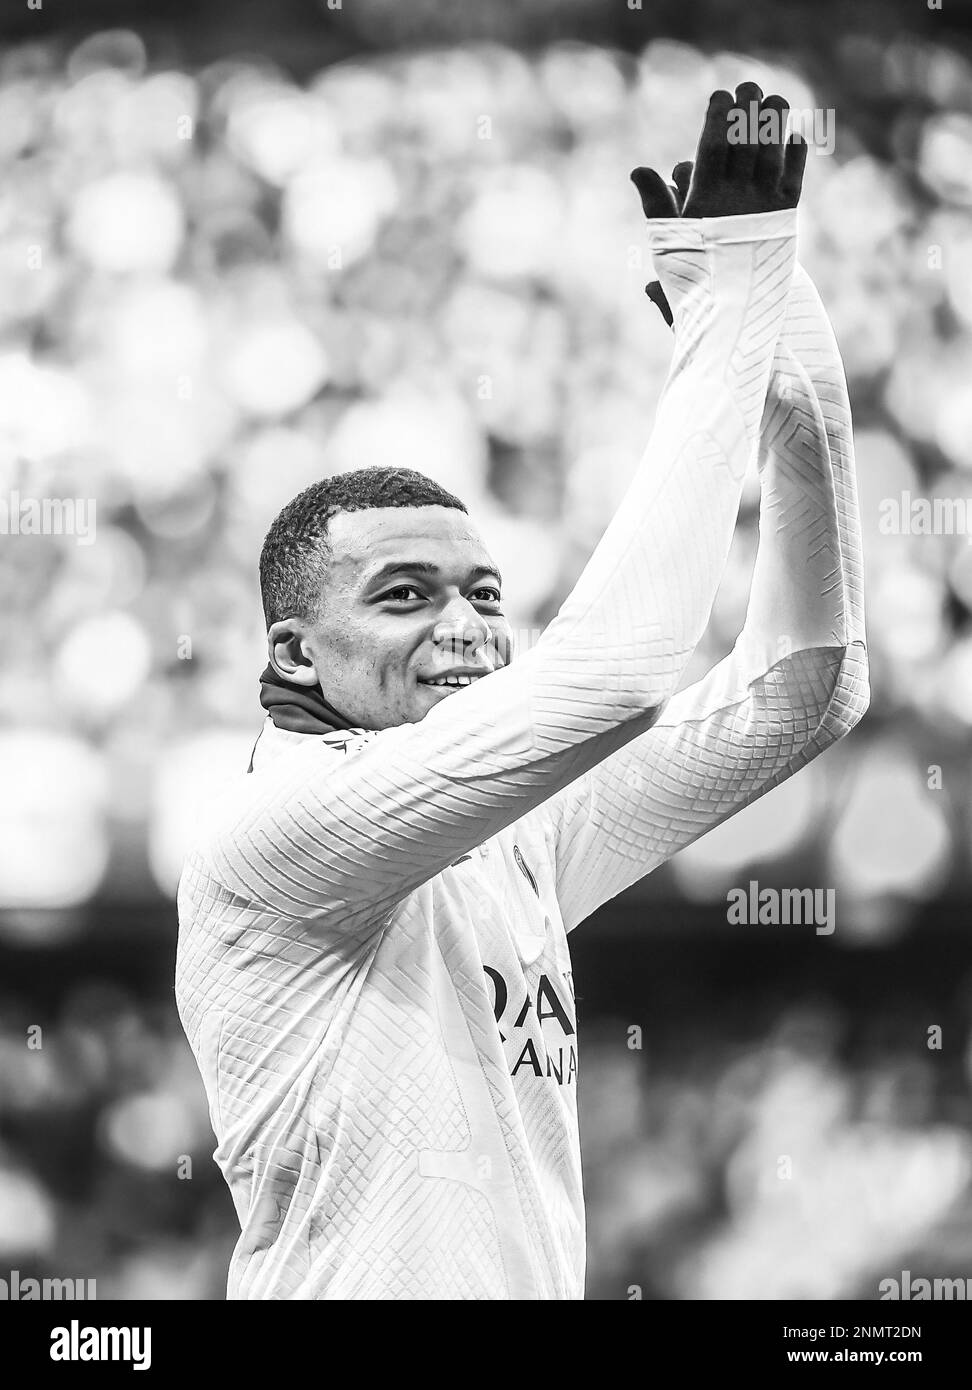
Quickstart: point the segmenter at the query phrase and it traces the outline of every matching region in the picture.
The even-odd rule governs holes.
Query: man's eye
[[[474,598],[478,595],[485,595],[486,597],[477,601],[498,603],[502,601],[500,591],[490,586],[485,586],[474,591]]]
[[[403,602],[413,601],[407,596],[412,595],[421,597],[418,590],[413,586],[399,586],[394,589],[387,592],[383,597],[387,600],[394,600],[401,597]]]

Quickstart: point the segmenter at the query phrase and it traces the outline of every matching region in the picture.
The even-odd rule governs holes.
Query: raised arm
[[[652,726],[669,699],[706,625],[731,542],[745,470],[754,450],[795,258],[795,194],[766,184],[764,173],[741,161],[737,184],[754,210],[738,216],[658,220],[650,232],[656,262],[676,318],[674,359],[648,448],[621,506],[563,608],[530,653],[437,704],[421,722],[383,730],[347,759],[318,744],[283,759],[258,777],[198,849],[213,877],[238,899],[314,925],[335,921],[342,929],[381,921],[400,900],[469,850],[542,803]],[[714,95],[699,150],[703,158],[707,131],[720,188],[733,185],[733,150],[726,141],[729,93]]]
[[[772,373],[761,431],[759,547],[746,623],[732,653],[701,681],[675,696],[654,726],[541,808],[555,842],[559,901],[568,930],[692,841],[797,771],[856,724],[867,708],[868,692],[863,616],[861,548],[849,407],[842,365],[829,323],[809,277],[797,267]]]

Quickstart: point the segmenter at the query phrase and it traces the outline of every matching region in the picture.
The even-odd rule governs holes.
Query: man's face
[[[327,585],[319,620],[302,628],[301,652],[311,661],[326,699],[356,726],[375,730],[420,721],[430,709],[462,687],[429,683],[460,671],[478,678],[506,664],[510,657],[510,629],[502,611],[500,575],[469,516],[453,507],[425,506],[410,508],[381,508],[335,514],[327,527],[330,550]]]

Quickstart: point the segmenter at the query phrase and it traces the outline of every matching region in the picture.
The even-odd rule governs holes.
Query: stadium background
[[[257,728],[262,639],[255,558],[279,505],[322,472],[391,461],[421,468],[459,493],[482,522],[504,572],[513,625],[537,631],[553,615],[610,516],[643,449],[669,353],[668,331],[644,297],[643,227],[628,169],[690,156],[708,90],[754,75],[798,106],[835,110],[836,150],[809,158],[800,245],[837,328],[854,401],[867,571],[873,703],[865,725],[794,780],[603,910],[573,938],[581,1036],[580,1099],[589,1213],[589,1298],[875,1298],[881,1277],[972,1275],[972,769],[972,550],[968,535],[884,535],[881,501],[902,496],[972,499],[972,66],[962,4],[780,5],[545,3],[311,3],[118,6],[87,2],[82,16],[8,10],[0,73],[0,496],[96,499],[97,537],[1,536],[0,768],[0,1272],[97,1278],[99,1297],[221,1298],[236,1219],[217,1170],[202,1088],[173,1010],[174,886],[198,797],[245,762]],[[727,924],[726,891],[748,884],[836,888],[837,931]],[[734,556],[694,676],[726,650],[741,623],[755,541],[756,486],[748,487]]]

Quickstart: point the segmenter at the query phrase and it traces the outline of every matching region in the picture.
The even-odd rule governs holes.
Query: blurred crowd
[[[0,753],[7,776],[0,812],[0,938],[18,944],[84,937],[104,900],[172,900],[199,799],[246,763],[261,717],[257,696],[264,646],[256,557],[272,517],[300,488],[327,473],[391,462],[421,469],[464,498],[502,567],[510,623],[529,641],[556,612],[620,501],[645,446],[670,354],[670,334],[642,291],[652,274],[630,168],[691,158],[707,93],[751,76],[805,112],[828,108],[796,60],[769,63],[659,38],[634,55],[565,42],[530,56],[494,45],[339,62],[302,84],[260,57],[160,69],[136,33],[118,29],[65,48],[30,44],[0,54],[0,639]],[[853,74],[854,96],[831,113],[834,148],[811,151],[801,214],[801,253],[836,326],[854,405],[867,581],[872,713],[851,739],[661,870],[648,891],[713,902],[751,873],[837,887],[842,939],[878,946],[906,927],[920,904],[969,889],[972,686],[972,64],[946,45],[854,39],[835,47],[834,69]],[[794,1044],[781,1017],[781,1036],[731,1058],[711,1054],[657,1071],[596,1035],[584,1049],[594,1288],[615,1297],[642,1283],[645,1296],[846,1296],[896,1241],[932,1228],[969,1187],[968,1113],[941,1118],[921,1066],[852,1076],[815,1033]],[[24,1051],[31,1007],[8,999],[0,1016],[0,1262],[99,1277],[99,1296],[221,1297],[233,1214],[208,1157],[213,1143],[200,1085],[170,1004],[147,1006],[115,983],[79,980],[41,1046]],[[688,674],[694,680],[729,648],[743,620],[757,537],[758,482],[754,472],[712,624]],[[815,1178],[790,1185],[775,1170],[782,1121]],[[69,501],[58,534],[36,534],[23,519],[43,499]],[[913,518],[920,500],[952,499],[929,534]]]
[[[972,1103],[954,1056],[957,1032],[946,1037],[947,1051],[928,1049],[924,1018],[871,1006],[869,1043],[849,1060],[846,1035],[861,1019],[813,998],[777,1008],[747,996],[748,1036],[734,1038],[728,1009],[655,1021],[656,1040],[631,1048],[631,1019],[616,1009],[598,1020],[580,1003],[579,1103],[588,1213],[588,1297],[606,1299],[877,1299],[881,1281],[909,1268],[916,1277],[967,1278],[972,1270]],[[95,1279],[98,1299],[218,1299],[224,1296],[228,1259],[239,1230],[228,1192],[211,1159],[214,1142],[202,1086],[170,1002],[147,1003],[117,983],[83,979],[70,991],[52,1026],[38,1025],[30,1007],[5,1001],[0,1039],[0,1275]]]

